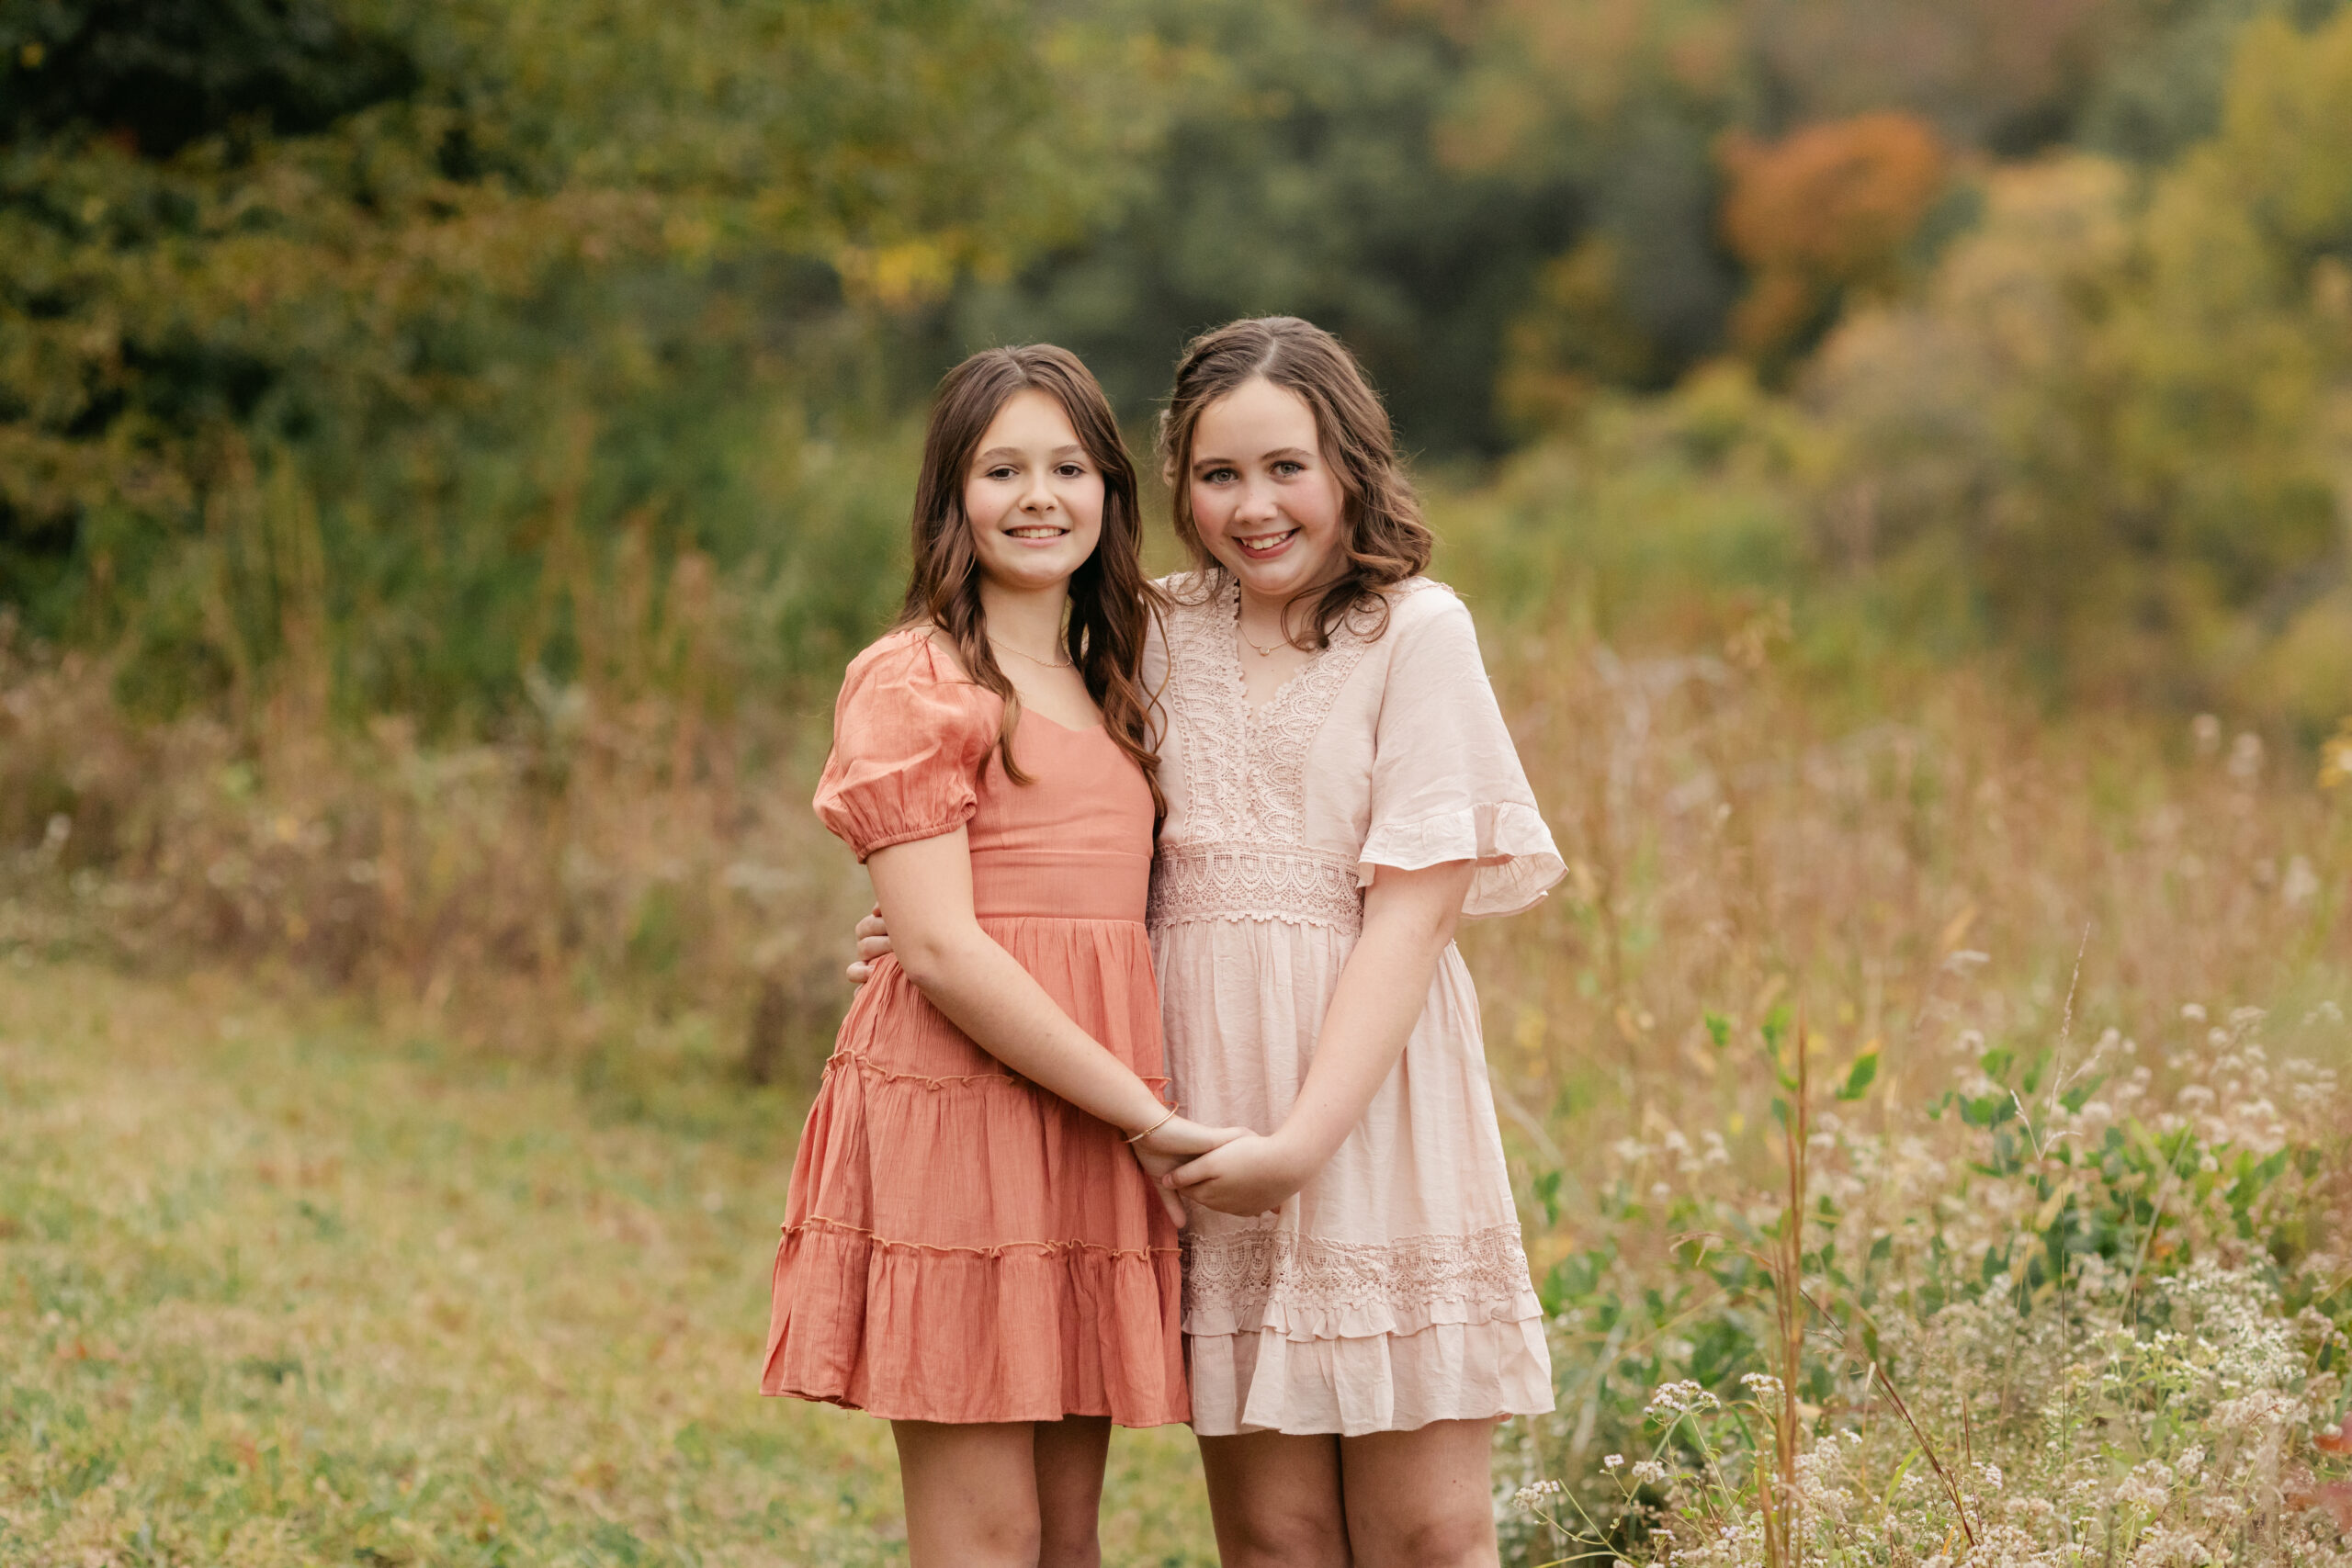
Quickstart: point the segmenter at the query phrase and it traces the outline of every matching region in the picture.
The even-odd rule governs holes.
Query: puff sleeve
[[[965,678],[958,669],[923,637],[901,633],[876,644],[852,662],[837,702],[832,746],[815,799],[815,810],[827,828],[854,849],[862,863],[875,850],[951,832],[969,820],[978,807],[978,774],[998,738],[1002,700]]]
[[[1451,592],[1432,584],[1395,605],[1394,649],[1376,725],[1369,827],[1359,858],[1358,879],[1368,886],[1382,864],[1408,870],[1467,859],[1477,866],[1462,912],[1473,916],[1510,914],[1532,907],[1566,869],[1539,808],[1487,679],[1469,612]]]

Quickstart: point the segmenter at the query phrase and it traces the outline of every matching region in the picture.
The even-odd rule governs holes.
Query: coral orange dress
[[[763,1393],[836,1403],[888,1418],[948,1422],[1047,1421],[1080,1414],[1139,1427],[1187,1420],[1177,1235],[1117,1130],[1016,1076],[948,1021],[887,956],[849,1010],[798,1147],[776,1262]],[[1031,784],[1012,784],[993,756],[1002,705],[918,632],[888,636],[853,661],[837,705],[834,743],[815,803],[822,820],[859,853],[967,829],[978,923],[1035,976],[1069,1017],[1148,1081],[1163,1082],[1159,1001],[1144,920],[1152,854],[1153,801],[1141,771],[1101,728],[1073,730],[1031,712],[1020,719],[1014,751]]]

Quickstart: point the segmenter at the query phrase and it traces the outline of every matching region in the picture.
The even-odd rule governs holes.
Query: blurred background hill
[[[1081,351],[1141,434],[1183,338],[1236,313],[1290,310],[1338,329],[1373,367],[1410,446],[1442,487],[1508,494],[1512,526],[1565,566],[1628,563],[1876,615],[1903,644],[2007,653],[2052,694],[2245,706],[2320,738],[2352,678],[2345,541],[2352,505],[2352,34],[2330,0],[1434,0],[1046,6],[929,3],[406,7],[366,0],[49,0],[1,17],[0,594],[25,637],[105,653],[132,712],[245,714],[291,682],[342,723],[408,714],[435,736],[472,737],[617,660],[673,694],[689,680],[675,619],[718,623],[734,693],[827,677],[888,603],[911,421],[938,370],[976,344],[1045,337]]]

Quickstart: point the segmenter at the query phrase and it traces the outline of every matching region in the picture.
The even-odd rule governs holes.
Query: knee
[[[1491,1568],[1498,1562],[1498,1549],[1491,1510],[1486,1506],[1464,1507],[1437,1513],[1409,1521],[1395,1533],[1393,1552],[1381,1553],[1378,1561],[1402,1568]]]
[[[1231,1568],[1345,1568],[1349,1562],[1344,1527],[1340,1520],[1311,1508],[1287,1507],[1278,1504],[1252,1509],[1235,1522],[1225,1554]]]
[[[1020,1565],[1023,1568],[1040,1562],[1044,1534],[1035,1512],[1016,1509],[990,1509],[973,1521],[968,1546],[972,1562],[989,1564]]]

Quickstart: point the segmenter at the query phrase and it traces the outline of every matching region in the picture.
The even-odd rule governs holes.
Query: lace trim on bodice
[[[1269,849],[1248,844],[1190,843],[1161,850],[1150,888],[1146,921],[1154,930],[1189,922],[1220,919],[1272,920],[1334,927],[1351,932],[1362,930],[1363,898],[1352,864],[1346,857],[1304,849]]]
[[[1189,1228],[1182,1233],[1185,1312],[1247,1314],[1268,1304],[1324,1313],[1380,1303],[1407,1314],[1440,1303],[1493,1303],[1511,1300],[1530,1290],[1530,1274],[1519,1228],[1514,1223],[1463,1235],[1420,1235],[1385,1243],[1344,1243],[1273,1228],[1210,1233]]]
[[[1351,857],[1305,848],[1306,762],[1313,742],[1370,644],[1349,620],[1334,628],[1329,641],[1261,707],[1250,707],[1238,651],[1238,585],[1228,580],[1205,602],[1178,604],[1168,619],[1170,713],[1184,750],[1185,797],[1181,835],[1161,840],[1148,918],[1153,927],[1215,919],[1267,919],[1360,930],[1363,907]]]

